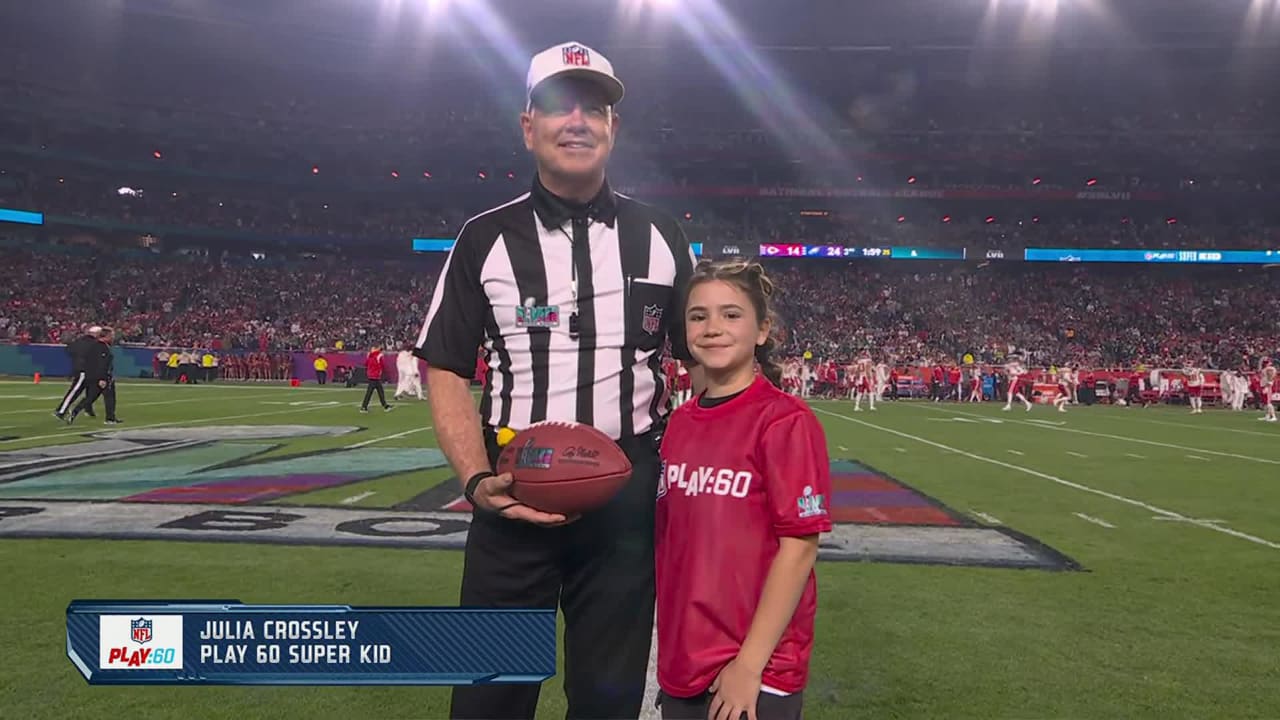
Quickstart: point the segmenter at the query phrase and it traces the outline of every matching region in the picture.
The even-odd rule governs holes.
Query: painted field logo
[[[414,548],[463,549],[470,528],[470,510],[456,479],[444,479],[449,464],[436,448],[375,446],[358,442],[322,450],[279,455],[284,442],[309,438],[338,438],[362,430],[351,426],[247,426],[163,427],[93,433],[84,441],[0,452],[0,537],[217,541]],[[1080,568],[1073,560],[1028,536],[1006,527],[983,524],[854,459],[831,463],[832,493],[823,496],[810,489],[795,501],[800,518],[829,514],[835,528],[820,539],[821,559],[1064,570]],[[181,665],[181,616],[171,628],[163,616],[116,615],[102,628],[101,667]],[[364,507],[348,504],[270,504],[283,498],[405,474],[440,480],[418,495],[388,507]],[[560,459],[554,449],[529,444],[514,449],[518,467],[547,469]],[[667,490],[667,483],[657,482],[657,495]]]
[[[814,494],[812,486],[805,486],[803,492],[803,496],[797,499],[797,504],[800,518],[807,518],[826,514],[826,510],[823,506],[825,497],[821,494]]]

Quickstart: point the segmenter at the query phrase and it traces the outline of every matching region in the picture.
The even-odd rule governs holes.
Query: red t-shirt
[[[381,380],[383,375],[382,362],[382,353],[370,353],[366,359],[366,369],[368,379],[373,380]]]
[[[714,408],[700,408],[695,400],[679,408],[672,415],[662,442],[656,521],[656,563],[658,643],[657,678],[661,689],[676,697],[691,697],[706,691],[718,673],[735,658],[750,628],[770,566],[778,551],[780,537],[799,537],[830,531],[831,485],[827,447],[823,429],[808,405],[772,386],[762,375],[740,395]],[[762,684],[786,692],[798,692],[806,686],[817,603],[816,577],[811,573],[800,601],[763,673]]]

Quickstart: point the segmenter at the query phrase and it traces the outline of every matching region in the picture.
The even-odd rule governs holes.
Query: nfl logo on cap
[[[567,42],[541,51],[531,59],[526,80],[528,107],[532,107],[533,96],[540,85],[555,78],[564,77],[576,77],[592,82],[604,90],[607,102],[613,106],[623,98],[625,91],[609,60],[599,52],[579,42]]]
[[[576,43],[562,48],[562,57],[564,65],[573,66],[586,67],[590,65],[590,51],[586,48]]]

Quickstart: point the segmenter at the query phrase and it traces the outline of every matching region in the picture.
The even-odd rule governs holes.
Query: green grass
[[[820,563],[818,634],[806,709],[808,718],[1274,717],[1280,705],[1280,547],[1280,519],[1280,428],[1254,421],[1255,414],[1215,411],[1193,417],[1178,409],[1073,408],[1070,413],[1001,411],[998,405],[883,404],[876,413],[853,413],[849,403],[816,402],[833,457],[854,457],[965,513],[983,513],[1068,555],[1083,567],[1077,572],[835,562]],[[31,718],[114,717],[135,711],[150,717],[218,718],[441,717],[447,712],[447,690],[438,688],[104,687],[86,685],[64,654],[64,608],[72,598],[235,597],[250,603],[455,604],[462,557],[456,552],[198,543],[0,539],[0,566],[6,570],[0,630],[6,650],[0,663],[0,716]],[[345,436],[287,441],[264,457],[347,446],[429,425],[425,403],[403,403],[394,413],[357,414],[362,390],[126,385],[119,390],[125,429],[153,423],[358,425],[365,429]],[[281,499],[278,503],[337,504],[345,498],[374,490],[359,506],[388,507],[449,478],[444,468],[379,478]],[[42,410],[53,402],[18,398],[1,401],[1,436],[52,438],[0,443],[0,451],[79,440],[100,423],[62,427]],[[558,677],[544,685],[539,718],[563,717],[563,699]],[[57,396],[63,386],[47,381],[36,387],[0,383],[0,395]],[[373,447],[430,447],[435,437],[425,430],[377,443]],[[341,401],[331,408],[264,404],[285,400]],[[1082,520],[1076,512],[1110,523],[1110,529]],[[1221,521],[1200,526],[1185,519]]]

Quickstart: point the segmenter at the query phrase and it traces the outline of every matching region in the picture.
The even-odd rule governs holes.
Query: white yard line
[[[1114,529],[1116,526],[1106,521],[1082,513],[1076,512],[1074,515],[1086,521],[1105,528]]]
[[[1002,525],[1003,523],[997,518],[985,513],[976,511],[971,511],[971,514],[975,517],[990,525]]]
[[[1070,433],[1154,446],[1183,451],[1188,451],[1274,465],[1280,465],[1280,460],[1263,458],[1240,454],[1179,445],[1124,436],[1075,429],[1064,427],[1049,426],[1038,423],[1022,420],[1009,420],[1027,426],[1052,431]],[[925,409],[947,412],[960,412],[958,411],[925,407]],[[984,417],[980,415],[969,414],[973,417]]]
[[[1129,453],[1124,453],[1128,457],[1138,459],[1145,459],[1147,457],[1139,454]]]
[[[1280,550],[1280,544],[1248,534],[1199,520],[1137,500],[1070,481],[1028,468],[968,452],[897,430],[825,410],[815,408],[815,411],[874,429],[908,439],[975,460],[1017,471],[1067,487],[1097,495],[1144,509],[1159,515],[1182,521],[1275,549]]]
[[[1218,426],[1208,423],[1200,424],[1186,423],[1158,420],[1143,417],[1130,413],[1125,417],[1135,422],[1168,426],[1188,428],[1199,430],[1209,430],[1271,438],[1280,438],[1280,433],[1272,432],[1263,432]],[[1232,412],[1230,416],[1247,416],[1255,414],[1254,410],[1236,413]]]
[[[395,439],[420,432],[432,429],[432,426],[423,426],[425,427],[416,428],[406,431],[394,434],[371,439],[360,442],[347,446],[348,449],[353,449],[363,447],[388,440]]]
[[[1185,456],[1189,459],[1204,461],[1208,461],[1210,459],[1203,457],[1189,454]]]
[[[1083,454],[1072,451],[1066,451],[1066,454],[1079,458],[1088,458],[1088,455]]]
[[[152,406],[196,402],[208,402],[212,399],[200,397],[194,398],[186,398],[160,401],[138,402],[130,402],[126,401],[128,407]],[[28,414],[33,413],[53,413],[52,409],[48,407],[42,408],[0,412],[0,415]],[[217,399],[219,401],[225,400],[253,398],[259,396],[255,395],[224,396]],[[53,399],[60,401],[61,397]]]
[[[211,422],[259,417],[304,412],[320,409],[332,409],[331,406],[314,406],[312,407],[294,407],[272,411],[207,418],[196,418],[187,420],[139,425],[121,426],[115,429],[124,430],[133,430],[147,428],[178,426]],[[14,443],[35,440],[71,437],[92,433],[111,432],[110,428],[96,428],[79,432],[75,431],[74,425],[62,433],[23,437],[10,440],[0,440],[0,444]]]
[[[358,502],[376,494],[376,491],[367,491],[356,495],[342,499],[339,503],[346,505],[350,505]]]
[[[1024,456],[1024,453],[1020,451],[1014,450],[1008,450],[1007,452],[1014,455],[1019,456]]]

